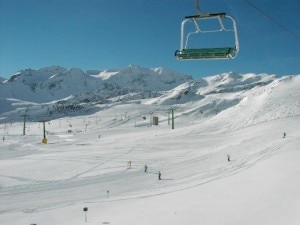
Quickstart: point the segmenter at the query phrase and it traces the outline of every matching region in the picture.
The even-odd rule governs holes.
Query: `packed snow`
[[[24,112],[37,114],[42,113],[33,102],[29,103],[12,99],[3,98],[0,103],[7,108],[0,111],[1,122],[0,127],[2,138],[0,142],[0,223],[7,225],[27,224],[48,225],[65,225],[100,224],[123,225],[180,225],[184,224],[229,225],[251,225],[255,224],[272,225],[300,225],[300,196],[299,192],[300,184],[300,132],[299,128],[300,110],[300,76],[289,76],[278,78],[268,75],[241,75],[230,73],[195,81],[188,81],[163,92],[160,96],[137,99],[112,101],[105,104],[95,103],[98,110],[53,118],[44,123],[47,144],[43,144],[43,123],[30,118],[26,122],[25,131],[23,122]],[[158,125],[153,124],[153,117],[159,117]],[[174,123],[172,126],[171,110],[174,110]],[[9,121],[9,116],[15,116],[13,120]],[[161,180],[157,179],[160,170]],[[145,164],[148,169],[145,173]]]

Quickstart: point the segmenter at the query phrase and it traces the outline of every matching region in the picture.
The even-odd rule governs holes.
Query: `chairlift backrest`
[[[201,14],[192,16],[186,16],[181,24],[181,34],[180,49],[175,52],[176,58],[180,60],[189,60],[222,59],[233,59],[236,57],[239,50],[239,45],[236,24],[234,19],[230,16],[226,15],[226,13],[212,13],[208,14],[202,13]],[[227,31],[232,32],[234,37],[234,46],[217,47],[193,48],[188,48],[188,44],[190,35],[195,34],[201,35],[201,33],[216,32],[225,32]],[[205,31],[201,30],[197,22],[204,20],[218,20],[220,28],[215,30],[211,30]],[[188,22],[194,23],[195,27],[195,31],[190,32],[185,35],[185,27]],[[232,25],[232,29],[227,29],[224,24],[224,20],[230,21]]]

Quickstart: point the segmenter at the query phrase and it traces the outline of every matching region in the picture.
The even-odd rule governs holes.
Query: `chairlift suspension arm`
[[[181,37],[180,50],[183,50],[185,48],[184,43],[184,33],[185,35],[184,30],[185,23],[189,21],[191,19],[187,19],[187,18],[183,20],[181,24]]]
[[[227,15],[225,16],[230,19],[231,19],[233,26],[234,33],[235,39],[235,44],[236,52],[240,51],[239,50],[239,41],[238,36],[236,23],[235,21],[231,16]]]

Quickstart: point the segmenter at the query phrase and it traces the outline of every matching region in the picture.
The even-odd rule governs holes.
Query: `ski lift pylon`
[[[180,49],[175,52],[175,57],[179,60],[195,60],[218,59],[233,59],[236,57],[239,50],[239,44],[236,23],[234,19],[230,16],[225,13],[204,13],[200,10],[199,5],[199,1],[195,0],[195,7],[198,15],[190,16],[186,16],[181,24],[181,32]],[[216,47],[202,48],[204,47],[198,48],[188,48],[188,43],[190,35],[199,33],[220,32],[225,32],[227,31],[232,32],[234,37],[234,46]],[[204,20],[218,20],[221,29],[209,30],[202,31],[198,23]],[[185,26],[189,21],[195,25],[195,31],[185,34]],[[224,24],[224,20],[230,21],[231,25],[231,29],[227,29]]]

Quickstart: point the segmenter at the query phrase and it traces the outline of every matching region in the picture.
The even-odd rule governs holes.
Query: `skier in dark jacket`
[[[161,173],[162,172],[158,171],[158,179],[161,180]]]
[[[230,155],[227,155],[227,159],[229,163],[231,160],[230,159]]]

